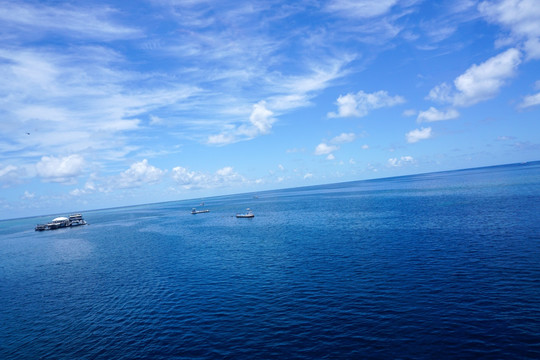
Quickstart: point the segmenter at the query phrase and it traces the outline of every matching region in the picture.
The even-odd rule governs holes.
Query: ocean
[[[540,162],[526,163],[317,186],[82,212],[89,225],[35,233],[34,225],[50,220],[57,215],[0,221],[0,359],[468,359],[540,359]],[[240,220],[233,215],[250,207],[256,217]],[[203,200],[209,213],[193,215],[189,212]]]

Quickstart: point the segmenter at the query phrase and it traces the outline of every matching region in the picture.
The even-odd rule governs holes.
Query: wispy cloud
[[[454,119],[459,117],[459,112],[454,109],[449,109],[445,111],[437,109],[431,106],[428,110],[424,111],[420,111],[417,117],[417,122],[431,122],[447,120]]]
[[[16,184],[19,184],[23,182],[25,177],[27,176],[27,172],[24,168],[9,164],[4,167],[0,166],[0,183],[4,188],[12,186]]]
[[[326,11],[335,12],[344,17],[361,18],[367,18],[376,17],[388,13],[392,7],[398,3],[398,0],[383,0],[379,1],[361,0],[352,1],[350,0],[332,0],[327,4]]]
[[[535,106],[540,105],[540,92],[535,94],[525,96],[523,99],[523,100],[519,105],[518,107],[521,108],[526,108]]]
[[[78,37],[107,40],[121,39],[137,37],[142,35],[138,29],[120,24],[111,20],[112,16],[116,11],[108,6],[86,6],[82,8],[65,4],[52,6],[41,4],[31,4],[18,2],[0,1],[0,19],[4,29],[16,28],[18,32],[27,32],[27,36],[36,37],[32,32],[38,29],[42,32],[51,32],[61,36]]]

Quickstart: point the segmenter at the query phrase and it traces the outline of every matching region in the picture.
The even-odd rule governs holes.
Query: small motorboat
[[[240,214],[236,214],[236,218],[252,218],[255,216],[249,208],[246,210],[246,213]]]

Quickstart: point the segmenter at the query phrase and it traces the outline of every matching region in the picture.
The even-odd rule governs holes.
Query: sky
[[[78,211],[186,199],[202,199],[212,196],[540,160],[540,6],[537,0],[453,0],[449,1],[387,0],[210,1],[200,0],[65,1],[0,0],[0,219]]]

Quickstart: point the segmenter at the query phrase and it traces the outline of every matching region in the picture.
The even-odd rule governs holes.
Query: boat
[[[253,218],[254,216],[254,215],[250,209],[246,209],[246,213],[238,213],[236,214],[236,218]]]
[[[207,213],[211,211],[207,209],[201,210],[196,210],[196,208],[193,208],[191,212],[191,214],[194,214]]]
[[[85,220],[83,219],[81,214],[73,214],[69,216],[70,226],[76,226],[85,225],[87,224]]]
[[[46,224],[37,224],[35,228],[35,231],[41,231],[48,230],[48,225]]]
[[[56,229],[75,226],[86,225],[86,221],[83,219],[81,214],[73,214],[68,217],[59,217],[55,218],[50,222],[46,224],[36,224],[35,231],[53,230]]]

